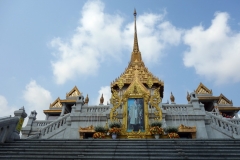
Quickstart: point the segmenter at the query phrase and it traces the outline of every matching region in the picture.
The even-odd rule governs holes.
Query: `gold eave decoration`
[[[163,86],[164,86],[164,82],[160,80],[156,77],[150,72],[148,70],[145,66],[143,62],[142,61],[140,62],[134,62],[130,63],[128,67],[121,76],[111,83],[111,88],[117,86],[121,89],[125,84],[129,84],[128,85],[132,83],[135,77],[135,70],[138,70],[138,76],[141,83],[146,84],[151,88],[153,84],[157,84]],[[136,65],[133,64],[136,63]]]
[[[76,97],[81,95],[81,93],[76,86],[70,91],[70,92],[66,94],[66,98],[69,97]]]
[[[205,96],[207,97],[203,96],[202,97],[198,97],[199,100],[219,100],[219,97],[217,96]]]
[[[212,90],[209,90],[206,86],[201,83],[200,83],[197,89],[196,88],[196,93],[199,94],[212,94]]]
[[[43,110],[44,113],[61,113],[63,111],[61,110]]]
[[[219,111],[239,111],[240,109],[240,107],[218,107]]]
[[[76,101],[76,99],[63,99],[65,100],[60,100],[61,103],[75,103]]]

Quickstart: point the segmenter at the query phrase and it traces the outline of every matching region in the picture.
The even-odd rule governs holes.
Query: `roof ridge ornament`
[[[137,30],[136,19],[137,13],[135,8],[134,10],[134,14],[133,12],[134,18],[134,39],[133,50],[131,58],[131,62],[130,63],[138,61],[142,61],[141,54],[139,50],[138,40],[137,35]]]

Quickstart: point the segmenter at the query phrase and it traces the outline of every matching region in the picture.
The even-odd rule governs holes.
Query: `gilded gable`
[[[81,93],[76,86],[71,90],[71,91],[66,94],[66,98],[69,97],[76,97],[81,95]]]
[[[58,97],[51,105],[50,103],[50,108],[62,108],[62,104],[60,98]]]
[[[222,94],[219,96],[218,104],[229,105],[230,104],[231,106],[232,103],[233,102],[228,99]]]
[[[197,89],[196,88],[196,93],[199,94],[212,94],[212,90],[209,90],[206,86],[201,83],[200,83]]]

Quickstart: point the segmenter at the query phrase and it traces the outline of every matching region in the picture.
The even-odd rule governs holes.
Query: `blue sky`
[[[200,82],[212,90],[214,95],[218,96],[222,93],[229,99],[233,101],[234,106],[240,107],[240,98],[239,94],[240,84],[240,18],[239,1],[192,1],[188,0],[182,1],[141,1],[129,1],[125,0],[117,1],[106,0],[100,1],[59,1],[53,0],[27,1],[0,0],[0,100],[1,116],[12,114],[14,110],[24,106],[28,114],[35,109],[38,113],[37,119],[45,118],[41,110],[49,108],[49,104],[59,97],[63,100],[67,93],[76,85],[84,96],[89,95],[89,104],[99,104],[100,93],[104,93],[105,105],[110,97],[110,82],[119,76],[127,66],[130,59],[133,42],[133,9],[137,9],[137,24],[139,47],[145,64],[152,73],[165,82],[165,88],[163,102],[169,101],[170,93],[174,94],[176,103],[183,104],[187,103],[186,96],[187,91],[191,92],[198,87]]]

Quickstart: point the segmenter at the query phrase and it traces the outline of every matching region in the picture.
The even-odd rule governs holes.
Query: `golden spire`
[[[136,60],[138,61],[142,61],[141,54],[139,50],[138,42],[137,33],[136,21],[136,17],[137,13],[135,8],[134,10],[134,14],[133,12],[134,18],[134,38],[133,51],[131,57],[131,62],[135,62]]]

